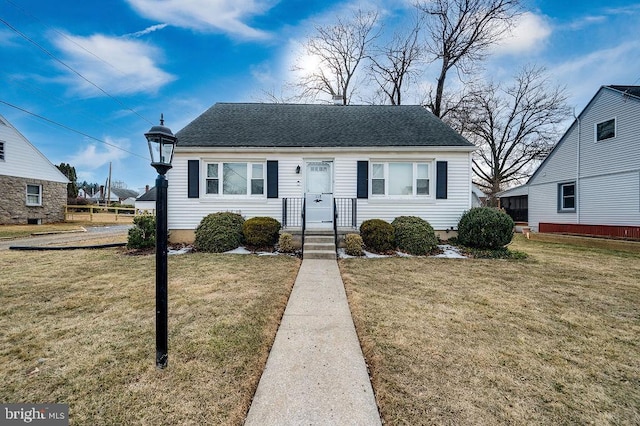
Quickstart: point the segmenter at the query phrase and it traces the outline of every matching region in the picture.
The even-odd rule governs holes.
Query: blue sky
[[[290,69],[298,58],[301,44],[317,24],[327,24],[357,8],[378,8],[387,35],[408,18],[410,0],[372,0],[363,3],[323,0],[108,0],[97,2],[34,0],[0,0],[0,112],[55,164],[65,161],[76,167],[80,181],[105,182],[110,161],[113,167],[112,180],[124,181],[132,190],[154,184],[155,172],[150,166],[144,134],[163,112],[167,124],[175,133],[216,102],[268,102],[265,91],[284,96],[291,92],[287,83],[296,79]],[[569,102],[578,114],[602,84],[640,84],[640,3],[620,0],[594,1],[523,0],[525,10],[511,36],[493,50],[490,60],[484,64],[484,74],[496,80],[507,80],[525,63],[545,66],[554,82],[567,87]],[[427,87],[434,82],[435,74],[428,68],[405,96],[405,103],[418,103]],[[71,132],[6,104],[8,103],[82,133]],[[356,104],[365,102],[369,93],[364,87]],[[303,59],[300,65],[313,63]]]

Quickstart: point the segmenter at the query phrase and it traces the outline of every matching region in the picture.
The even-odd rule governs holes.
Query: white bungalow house
[[[375,218],[391,221],[398,216],[413,215],[425,218],[443,238],[453,235],[460,216],[472,206],[471,154],[475,147],[421,106],[353,106],[282,104],[241,104],[217,103],[178,132],[172,169],[168,173],[168,225],[172,241],[193,241],[195,229],[206,214],[222,211],[240,212],[245,218],[268,216],[276,219],[290,231],[326,229],[347,232],[358,228],[364,220]]]
[[[640,86],[609,85],[601,87],[529,180],[526,186],[518,192],[511,191],[501,194],[501,199],[518,195],[526,196],[528,200],[528,220],[531,230],[539,232],[555,232],[640,239]]]
[[[0,224],[37,224],[64,221],[64,206],[67,200],[67,177],[54,165],[25,137],[4,117],[0,115]]]
[[[157,193],[155,185],[152,189],[149,189],[147,185],[146,191],[135,200],[135,204],[136,214],[155,214],[156,206],[156,195]]]

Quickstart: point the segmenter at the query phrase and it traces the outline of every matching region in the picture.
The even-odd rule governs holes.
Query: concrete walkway
[[[382,425],[364,360],[348,305],[343,283],[335,260],[305,259],[302,264],[266,365],[245,423],[246,426],[305,425]]]

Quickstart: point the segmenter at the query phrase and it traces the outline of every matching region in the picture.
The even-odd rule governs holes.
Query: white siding
[[[0,175],[28,178],[64,183],[68,183],[68,179],[39,151],[16,129],[2,117],[0,115],[0,141],[4,142],[4,161],[0,159]]]
[[[529,224],[536,231],[539,222],[564,223],[575,223],[595,225],[640,225],[640,123],[640,101],[635,98],[624,97],[620,92],[602,88],[563,137],[551,156],[544,162],[529,183]],[[576,213],[557,213],[558,183],[576,181],[578,190]],[[596,142],[595,137],[595,124],[616,118],[616,136],[612,138]],[[580,149],[578,168],[578,140]]]
[[[470,152],[444,152],[440,153],[408,152],[400,154],[374,154],[355,152],[341,152],[328,155],[326,151],[304,153],[273,153],[248,152],[240,154],[184,153],[176,152],[172,167],[167,176],[169,181],[168,194],[169,206],[168,213],[169,229],[195,229],[203,217],[211,213],[222,211],[238,212],[247,218],[258,216],[269,216],[281,220],[282,211],[282,197],[303,197],[305,185],[305,161],[314,160],[329,160],[334,162],[334,196],[340,198],[355,198],[357,191],[357,161],[377,159],[382,160],[405,159],[413,161],[425,160],[433,161],[433,177],[435,190],[435,161],[448,161],[448,198],[440,200],[434,198],[427,200],[382,200],[358,199],[358,226],[364,219],[379,218],[389,221],[400,215],[416,215],[428,220],[437,231],[456,227],[460,216],[471,207],[471,183]],[[245,197],[233,199],[213,197],[204,195],[205,180],[204,176],[206,160],[219,161],[226,159],[234,159],[240,161],[257,161],[278,160],[279,198],[275,199]],[[200,160],[200,198],[187,199],[187,168],[188,160]],[[301,168],[301,173],[296,175],[295,171],[298,164]]]

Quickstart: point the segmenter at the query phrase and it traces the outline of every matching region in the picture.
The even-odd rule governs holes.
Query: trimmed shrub
[[[486,207],[476,207],[463,214],[458,225],[458,240],[460,244],[469,247],[484,249],[496,249],[504,247],[511,242],[513,235],[514,222],[507,214],[498,209]]]
[[[399,216],[392,223],[395,235],[395,243],[399,250],[414,255],[427,255],[437,247],[438,241],[433,228],[428,222],[421,218],[414,216]]]
[[[278,246],[278,251],[282,253],[295,253],[296,248],[292,234],[288,233],[283,233],[279,235]]]
[[[219,253],[235,249],[244,242],[243,231],[244,218],[240,214],[229,212],[219,212],[205,216],[195,230],[195,239],[194,246],[198,251]]]
[[[255,217],[247,220],[243,225],[243,232],[247,245],[254,247],[271,247],[276,244],[281,226],[277,220],[270,217]]]
[[[344,239],[345,243],[345,254],[352,256],[361,256],[364,254],[363,249],[363,240],[360,235],[356,234],[347,234]]]
[[[394,250],[395,249],[394,234],[394,229],[392,225],[385,221],[380,219],[371,219],[363,222],[360,227],[360,235],[366,248],[374,252],[383,253]]]
[[[134,226],[128,230],[127,248],[132,249],[143,249],[155,247],[156,243],[155,235],[156,231],[156,220],[155,216],[147,215],[142,215],[134,218],[133,222]]]

